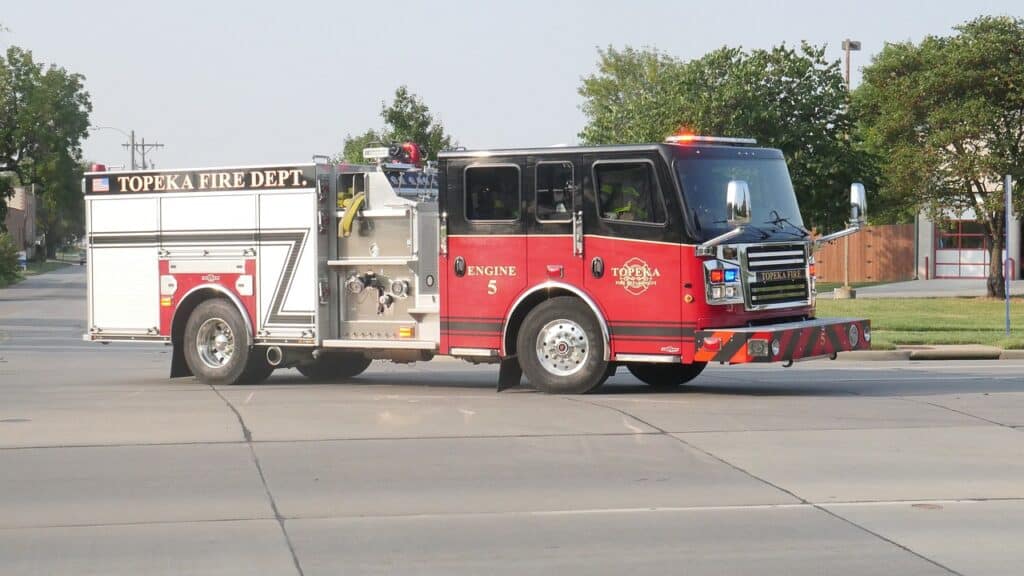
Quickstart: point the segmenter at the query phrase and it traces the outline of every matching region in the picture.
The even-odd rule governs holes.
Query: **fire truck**
[[[171,377],[192,376],[214,385],[260,382],[278,368],[294,367],[313,380],[353,378],[378,359],[407,363],[445,356],[498,365],[498,389],[519,384],[524,374],[532,386],[544,392],[570,394],[593,391],[620,367],[651,386],[674,387],[696,378],[708,363],[791,362],[870,347],[870,323],[863,318],[816,319],[814,246],[859,231],[867,204],[863,185],[852,184],[850,227],[817,239],[804,227],[783,155],[749,139],[682,136],[647,145],[444,151],[435,164],[424,165],[416,144],[368,149],[366,165],[338,164],[317,156],[310,164],[116,172],[97,166],[84,177],[88,251],[88,330],[83,339],[95,342],[160,342],[172,345]]]

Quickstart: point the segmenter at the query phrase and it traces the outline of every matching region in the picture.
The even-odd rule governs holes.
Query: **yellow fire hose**
[[[339,237],[348,237],[351,232],[351,228],[358,211],[365,200],[365,193],[360,193],[352,198],[344,201],[345,207],[345,212],[340,224]]]

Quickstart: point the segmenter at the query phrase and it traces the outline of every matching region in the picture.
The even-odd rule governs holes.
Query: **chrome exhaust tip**
[[[283,352],[280,347],[276,346],[272,346],[267,348],[266,354],[266,358],[268,363],[272,366],[276,367],[280,365],[284,360],[284,356]]]

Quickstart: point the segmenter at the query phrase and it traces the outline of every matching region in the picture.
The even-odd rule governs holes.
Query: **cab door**
[[[576,163],[569,158],[527,161],[528,247],[528,288],[550,282],[557,282],[581,287],[583,282],[582,234],[581,223],[582,209]]]
[[[591,158],[584,185],[585,194],[583,210],[585,267],[584,285],[603,311],[609,326],[613,359],[628,363],[630,356],[643,355],[645,360],[677,361],[683,351],[683,340],[693,340],[693,326],[681,323],[681,224],[677,202],[660,157]]]
[[[441,259],[445,284],[443,288],[445,305],[441,312],[442,351],[457,356],[496,356],[501,348],[501,333],[505,314],[526,285],[526,258],[527,250],[524,220],[523,181],[524,163],[514,159],[489,159],[485,161],[450,161],[447,167],[444,205],[447,233],[447,253]]]

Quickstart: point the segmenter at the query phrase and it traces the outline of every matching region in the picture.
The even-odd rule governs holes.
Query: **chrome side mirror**
[[[862,183],[856,182],[851,185],[850,190],[851,220],[851,226],[860,226],[864,224],[867,211],[867,203],[865,186]]]
[[[734,227],[749,224],[751,220],[751,204],[749,186],[747,182],[742,180],[732,180],[728,182],[726,193],[727,223]]]

